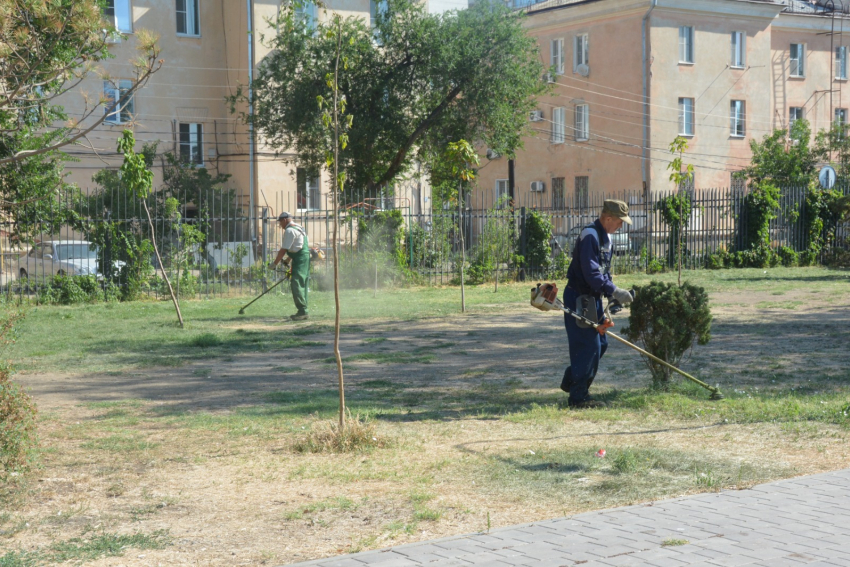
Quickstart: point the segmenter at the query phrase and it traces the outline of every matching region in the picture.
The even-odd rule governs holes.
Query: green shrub
[[[550,215],[533,209],[525,218],[525,232],[526,248],[524,256],[526,270],[533,275],[547,272],[551,263],[551,253],[552,227]],[[517,243],[516,254],[522,254],[522,237]]]
[[[677,284],[653,281],[645,286],[637,286],[635,299],[631,306],[628,326],[622,330],[626,337],[644,348],[648,352],[672,365],[677,366],[687,351],[691,349],[695,343],[702,345],[707,343],[710,338],[711,316],[707,294],[703,288],[684,282],[680,288]],[[668,387],[672,371],[665,366],[644,356],[644,360],[652,376],[653,387],[664,389]]]
[[[10,380],[11,368],[4,362],[0,367],[0,481],[5,481],[9,473],[24,472],[32,466],[38,442],[36,424],[36,407],[30,396],[17,384]],[[0,324],[0,346],[5,346],[14,340],[15,324],[23,315],[19,311],[6,311]]]
[[[102,301],[115,301],[118,297],[119,291],[116,285],[110,282],[102,286],[95,276],[68,276],[56,275],[46,285],[39,288],[38,295],[39,301],[46,304],[69,305]]]
[[[647,262],[646,274],[656,274],[664,272],[666,269],[665,265],[657,258],[652,258]]]
[[[798,265],[799,261],[799,257],[798,253],[791,248],[787,246],[781,246],[777,251],[777,256],[781,264],[786,267],[792,267]]]

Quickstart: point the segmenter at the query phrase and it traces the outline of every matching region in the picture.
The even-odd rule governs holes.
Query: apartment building
[[[516,7],[527,12],[527,30],[539,40],[541,59],[552,70],[544,77],[552,91],[540,97],[538,110],[529,116],[531,131],[514,163],[513,195],[518,203],[530,202],[558,209],[585,206],[590,195],[606,191],[662,191],[675,188],[669,180],[670,144],[680,134],[690,144],[683,160],[695,166],[694,188],[729,188],[733,183],[732,174],[750,163],[750,142],[803,117],[811,122],[814,130],[828,128],[833,120],[846,121],[850,95],[843,95],[848,69],[844,30],[850,23],[846,14],[829,11],[830,2],[787,0],[549,0],[533,4],[522,0]],[[509,161],[489,151],[479,175],[478,202],[491,202],[509,192]]]
[[[232,114],[224,98],[236,92],[238,85],[249,85],[252,73],[270,51],[261,38],[275,34],[271,25],[281,10],[281,0],[107,0],[105,15],[125,37],[115,38],[109,50],[115,56],[101,65],[111,80],[92,73],[77,92],[67,94],[62,102],[71,116],[81,116],[87,100],[96,102],[101,96],[116,101],[129,86],[134,76],[131,60],[137,57],[135,32],[143,28],[158,33],[163,65],[119,112],[105,104],[106,120],[83,143],[69,151],[79,161],[66,164],[70,181],[89,191],[95,187],[91,176],[103,168],[119,168],[123,158],[115,152],[117,141],[125,127],[131,126],[139,143],[159,142],[159,153],[171,152],[185,162],[208,169],[211,174],[231,174],[229,185],[236,190],[242,212],[258,215],[264,206],[272,216],[283,210],[306,212],[329,208],[327,171],[314,178],[289,160],[294,154],[284,152],[281,158],[260,136],[253,136],[238,114],[250,112],[244,104]],[[328,13],[310,4],[301,9],[303,16],[320,20],[329,17],[331,12],[370,20],[376,8],[376,0],[327,0]],[[414,182],[399,185],[400,196],[417,214],[430,205],[427,185]],[[431,0],[427,8],[433,12],[466,7],[465,0]],[[154,167],[155,186],[163,180],[159,159]]]

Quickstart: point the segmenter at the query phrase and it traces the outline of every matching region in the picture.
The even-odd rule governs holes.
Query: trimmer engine
[[[557,286],[553,283],[542,284],[538,283],[536,287],[531,289],[531,305],[536,308],[545,311],[559,309],[558,290]]]

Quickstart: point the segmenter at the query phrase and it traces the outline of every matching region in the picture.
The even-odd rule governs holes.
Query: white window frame
[[[176,0],[175,7],[176,5],[177,36],[186,37],[200,37],[201,33],[200,26],[200,0]],[[180,28],[180,21],[177,15],[184,14],[185,29],[181,32]],[[180,9],[182,3],[183,9]]]
[[[561,144],[565,142],[565,125],[566,109],[562,107],[554,108],[552,114],[552,124],[551,143],[556,144]]]
[[[746,136],[746,103],[742,100],[731,100],[730,105],[730,136],[736,138],[742,138]]]
[[[494,188],[495,192],[495,199],[494,204],[498,204],[502,201],[503,197],[508,196],[508,199],[510,194],[509,179],[496,179]]]
[[[575,129],[575,141],[588,141],[590,133],[589,124],[589,106],[586,104],[577,104],[575,107],[575,121],[574,125]]]
[[[296,205],[297,211],[304,212],[302,211],[321,210],[321,191],[320,176],[317,174],[311,177],[306,168],[299,168],[296,168]],[[299,201],[301,192],[301,181],[302,177],[304,181],[304,208]]]
[[[589,65],[589,36],[586,32],[585,34],[579,34],[574,37],[573,48],[574,55],[573,60],[573,72],[576,73],[579,65]]]
[[[834,123],[838,125],[842,125],[847,126],[848,111],[847,108],[834,108]]]
[[[789,107],[789,129],[796,121],[805,119],[805,111],[804,107]]]
[[[806,44],[800,43],[792,43],[789,52],[789,76],[797,78],[805,78],[806,74]],[[795,51],[797,52],[795,57]]]
[[[180,123],[178,127],[180,156],[181,160],[184,164],[200,167],[204,167],[203,138],[203,124],[199,123]]]
[[[110,21],[118,32],[129,34],[133,33],[133,27],[132,4],[131,0],[107,0],[107,5],[104,10],[104,14],[107,20]],[[111,15],[106,15],[109,10],[113,11]],[[108,4],[111,1],[112,5],[111,10]]]
[[[679,97],[679,135],[684,136],[691,137],[695,135],[695,99],[687,97]]]
[[[731,66],[734,68],[745,68],[746,64],[746,33],[739,31],[733,31],[731,35],[731,45],[732,51]]]
[[[318,7],[316,3],[304,0],[306,1],[295,9],[296,16],[299,20],[304,22],[306,29],[315,31],[316,25],[318,21]],[[376,10],[380,8],[380,4],[383,4],[386,8],[386,2],[380,2],[375,7]]]
[[[847,46],[839,46],[835,48],[835,80],[847,80],[848,76],[847,55]]]
[[[694,64],[694,26],[679,26],[679,64]]]
[[[551,66],[554,70],[555,74],[561,75],[565,74],[564,54],[564,42],[563,38],[550,40],[550,55]]]
[[[104,96],[108,101],[104,106],[104,112],[107,116],[104,122],[110,124],[125,124],[132,121],[135,110],[135,93],[128,99],[120,109],[115,107],[123,94],[130,90],[133,85],[133,80],[120,79],[122,80],[104,81]]]

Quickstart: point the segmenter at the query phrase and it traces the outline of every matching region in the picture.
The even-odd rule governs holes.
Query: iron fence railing
[[[0,261],[2,265],[2,289],[9,294],[36,296],[58,276],[88,275],[126,297],[141,295],[159,298],[167,293],[162,274],[167,274],[181,297],[210,297],[259,293],[280,276],[267,268],[276,255],[282,236],[275,216],[288,208],[306,230],[311,246],[321,249],[326,258],[313,260],[313,287],[326,287],[332,263],[333,213],[327,209],[293,209],[283,196],[274,196],[251,214],[240,206],[232,194],[220,191],[157,194],[149,200],[150,223],[141,202],[117,191],[67,196],[67,201],[40,208],[24,206],[0,223]],[[532,193],[510,205],[480,191],[466,196],[460,211],[455,204],[439,210],[425,210],[407,200],[347,193],[341,208],[338,241],[345,286],[373,287],[403,280],[439,285],[458,282],[463,251],[466,281],[500,280],[531,277],[562,277],[579,231],[598,216],[603,200],[613,198],[628,202],[633,222],[613,237],[615,273],[629,273],[672,264],[670,228],[659,213],[659,203],[674,192],[622,191],[557,195]],[[692,190],[692,211],[683,238],[683,264],[686,269],[702,269],[714,253],[744,249],[749,220],[745,206],[746,188]],[[783,189],[779,207],[768,229],[771,248],[787,247],[799,252],[806,249],[807,188]],[[848,226],[831,227],[834,235],[821,254],[848,247]],[[550,250],[541,249],[533,233],[535,222],[541,219],[551,226]],[[162,257],[161,264],[145,244],[155,234]]]

